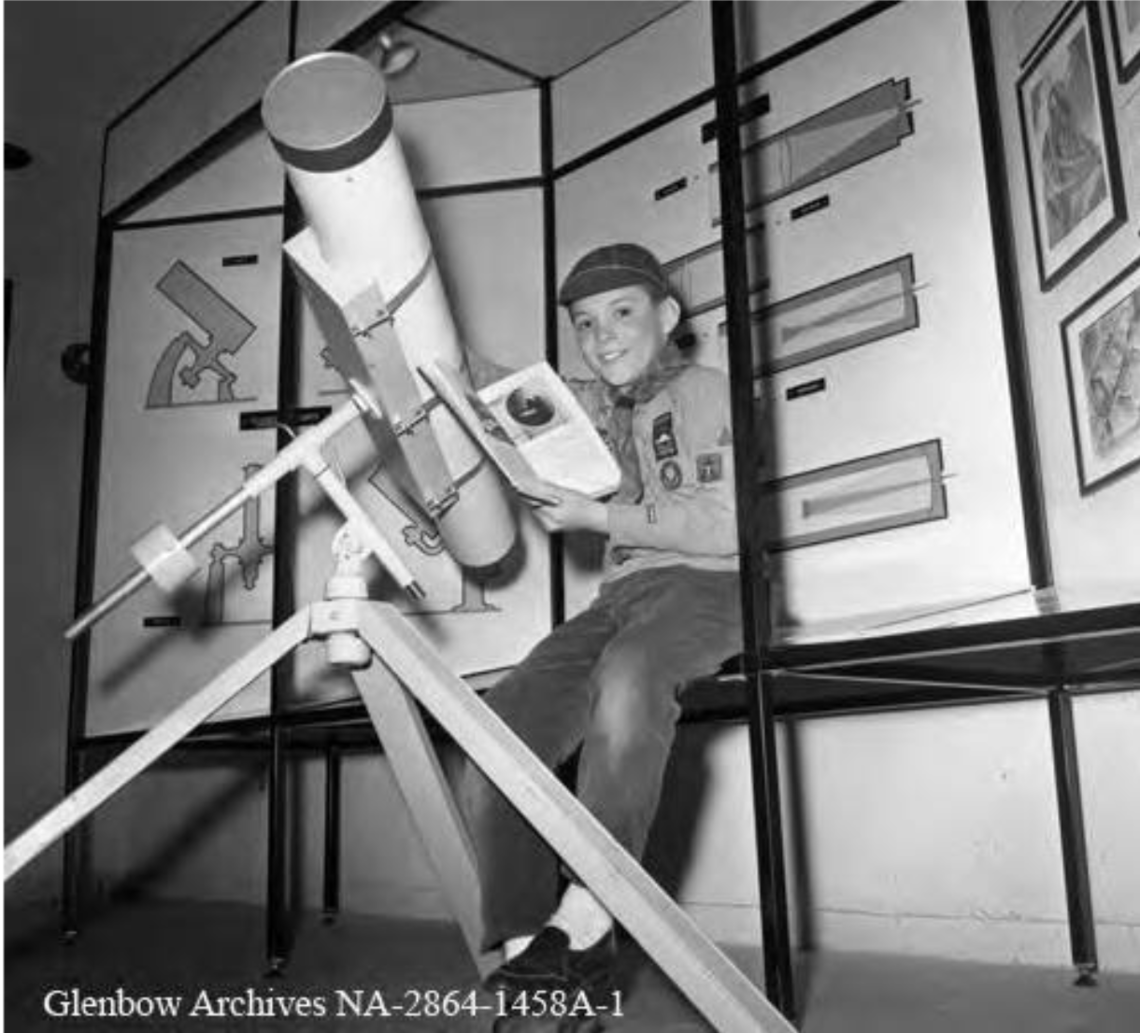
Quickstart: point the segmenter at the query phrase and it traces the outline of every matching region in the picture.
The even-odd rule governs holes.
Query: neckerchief
[[[653,399],[663,387],[684,370],[686,364],[672,348],[655,367],[632,384],[616,388],[607,387],[607,423],[613,451],[621,472],[621,481],[612,501],[619,503],[636,504],[642,500],[644,489],[633,431],[633,412],[635,407]]]

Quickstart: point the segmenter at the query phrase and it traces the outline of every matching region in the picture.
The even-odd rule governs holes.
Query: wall
[[[1079,479],[1061,330],[1061,323],[1136,258],[1140,212],[1140,75],[1121,84],[1113,59],[1107,4],[1093,3],[1104,43],[1108,92],[1106,98],[1118,139],[1118,163],[1123,175],[1123,221],[1112,233],[1049,288],[1042,289],[1036,263],[1032,213],[1018,107],[1018,79],[1031,62],[1048,24],[1044,16],[1027,26],[1017,17],[1019,5],[989,4],[993,35],[993,54],[997,79],[1026,347],[1040,453],[1045,508],[1056,583],[1064,586],[1113,581],[1134,588],[1140,581],[1140,548],[1131,545],[1140,508],[1140,468],[1082,495]],[[1052,17],[1058,5],[1041,5]]]

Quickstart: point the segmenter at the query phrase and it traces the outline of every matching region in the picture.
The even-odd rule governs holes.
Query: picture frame
[[[1017,94],[1040,287],[1049,291],[1124,221],[1124,196],[1103,41],[1096,5],[1086,0],[1071,9],[1017,80]]]
[[[1140,465],[1140,260],[1135,261],[1063,321],[1060,329],[1065,362],[1080,490],[1084,496]]]
[[[1122,84],[1131,80],[1140,70],[1140,0],[1108,0],[1107,5],[1112,36],[1118,81]]]

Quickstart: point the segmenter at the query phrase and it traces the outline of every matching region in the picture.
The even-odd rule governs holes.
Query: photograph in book
[[[438,361],[420,368],[420,372],[459,419],[518,494],[532,501],[552,502],[547,484],[565,487],[597,498],[614,492],[620,480],[620,468],[571,391],[545,362],[530,366],[476,392],[453,367]]]
[[[571,389],[546,362],[540,362],[520,370],[481,389],[479,395],[499,424],[541,479],[597,498],[607,496],[616,490],[620,481],[620,467]]]

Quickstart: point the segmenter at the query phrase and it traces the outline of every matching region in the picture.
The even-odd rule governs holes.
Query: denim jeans
[[[628,852],[640,859],[658,803],[663,776],[674,738],[680,689],[693,678],[713,673],[742,647],[739,580],[735,573],[676,566],[638,571],[605,583],[589,608],[557,628],[483,698],[546,765],[554,769],[580,749],[576,795]],[[537,932],[558,905],[559,859],[500,792],[469,761],[461,794],[480,869],[485,950],[507,938]]]

